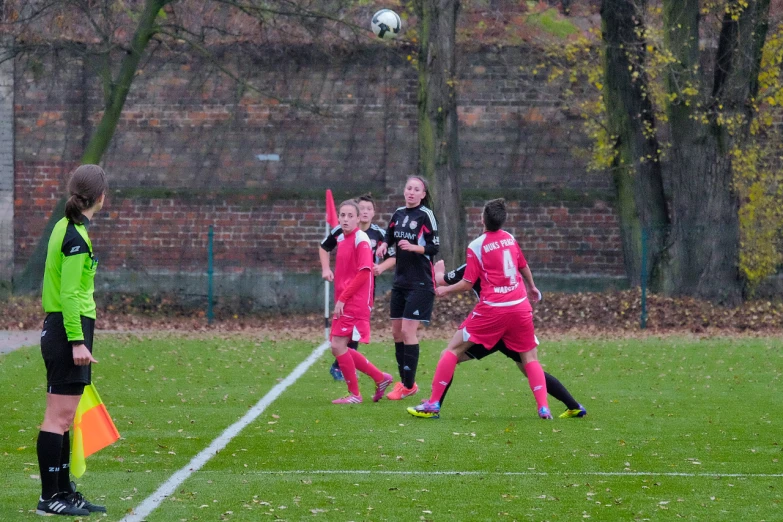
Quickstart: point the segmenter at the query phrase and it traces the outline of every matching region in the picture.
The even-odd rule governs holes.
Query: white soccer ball
[[[382,9],[375,13],[371,20],[371,27],[374,34],[380,38],[387,39],[395,38],[400,34],[402,26],[402,21],[397,13],[389,9]]]

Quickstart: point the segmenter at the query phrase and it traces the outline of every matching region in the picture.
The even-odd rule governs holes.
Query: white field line
[[[263,397],[239,420],[230,426],[207,447],[199,453],[185,466],[175,473],[152,494],[129,514],[122,518],[120,522],[141,522],[154,510],[186,480],[226,446],[237,434],[251,423],[275,400],[290,386],[295,383],[330,346],[327,341],[320,345],[284,379],[276,385]]]
[[[376,475],[431,476],[508,476],[516,477],[535,476],[565,477],[570,476],[647,477],[682,477],[705,478],[783,478],[783,473],[709,473],[703,472],[699,473],[677,472],[637,472],[631,471],[603,472],[599,471],[591,472],[543,472],[533,471],[507,472],[477,471],[395,471],[373,470],[290,470],[268,471],[253,471],[243,470],[242,475]]]

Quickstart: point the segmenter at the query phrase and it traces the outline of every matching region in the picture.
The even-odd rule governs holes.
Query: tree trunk
[[[603,0],[601,10],[605,54],[604,69],[604,96],[609,132],[615,139],[616,158],[613,165],[613,176],[617,190],[617,208],[620,215],[621,233],[626,273],[632,285],[639,285],[642,275],[649,281],[653,290],[659,290],[659,281],[650,277],[660,273],[658,269],[668,230],[668,221],[655,119],[652,103],[646,93],[650,92],[645,66],[646,54],[642,23],[646,0]],[[642,274],[642,230],[647,229],[646,274]]]
[[[435,203],[435,212],[439,220],[440,252],[448,267],[454,267],[464,262],[466,244],[465,213],[461,198],[461,184],[458,143],[458,121],[456,91],[456,26],[459,0],[417,0],[417,7],[420,23],[420,49],[418,61],[419,79],[419,173],[430,180]]]
[[[731,151],[734,144],[747,135],[747,126],[752,118],[751,101],[755,94],[762,47],[765,39],[769,0],[751,1],[736,20],[728,15],[724,18],[718,49],[707,124],[694,117],[696,109],[682,90],[691,86],[704,94],[703,82],[699,77],[699,0],[664,0],[664,34],[667,47],[677,61],[668,68],[667,87],[672,101],[667,108],[672,143],[668,173],[671,187],[672,236],[663,273],[664,288],[668,294],[691,295],[730,305],[741,303],[743,284],[738,271],[739,248],[738,201],[732,189]],[[744,124],[729,129],[725,122],[739,115],[745,118]],[[739,2],[729,2],[736,7]]]
[[[130,46],[130,50],[123,58],[116,81],[104,82],[105,106],[103,115],[88,143],[81,159],[81,164],[96,164],[100,162],[115,132],[128,94],[144,51],[155,32],[155,21],[161,10],[171,0],[146,0],[144,10],[140,18]],[[14,291],[18,293],[34,293],[40,291],[44,272],[48,240],[55,223],[64,216],[65,197],[57,203],[31,256],[14,285]],[[104,78],[111,78],[110,63],[107,56],[104,74]]]

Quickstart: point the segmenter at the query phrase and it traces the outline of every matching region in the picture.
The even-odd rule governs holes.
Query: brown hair
[[[351,206],[356,210],[356,214],[358,217],[359,213],[359,210],[358,205],[356,201],[352,199],[351,199],[343,201],[339,206],[338,209],[338,214],[342,207],[348,205],[346,206]]]
[[[430,209],[430,210],[434,210],[434,200],[431,195],[428,181],[424,178],[420,176],[414,175],[408,177],[406,181],[411,179],[415,179],[421,182],[423,186],[426,193],[425,197],[421,200],[420,204]]]
[[[105,173],[101,167],[97,165],[87,164],[80,166],[73,171],[68,182],[67,188],[70,196],[66,203],[65,210],[65,216],[71,221],[77,224],[82,224],[82,212],[92,207],[108,188]]]
[[[496,231],[500,229],[506,221],[507,215],[505,199],[501,198],[488,201],[485,205],[483,211],[484,225],[488,231]]]

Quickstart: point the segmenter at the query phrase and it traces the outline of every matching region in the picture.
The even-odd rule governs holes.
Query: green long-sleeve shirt
[[[49,239],[43,284],[42,305],[46,313],[61,312],[68,339],[71,343],[84,342],[84,337],[81,326],[81,316],[96,319],[96,307],[94,299],[94,279],[97,268],[97,260],[93,254],[91,242],[87,233],[88,219],[83,217],[83,225],[76,224],[64,218],[57,222]]]

